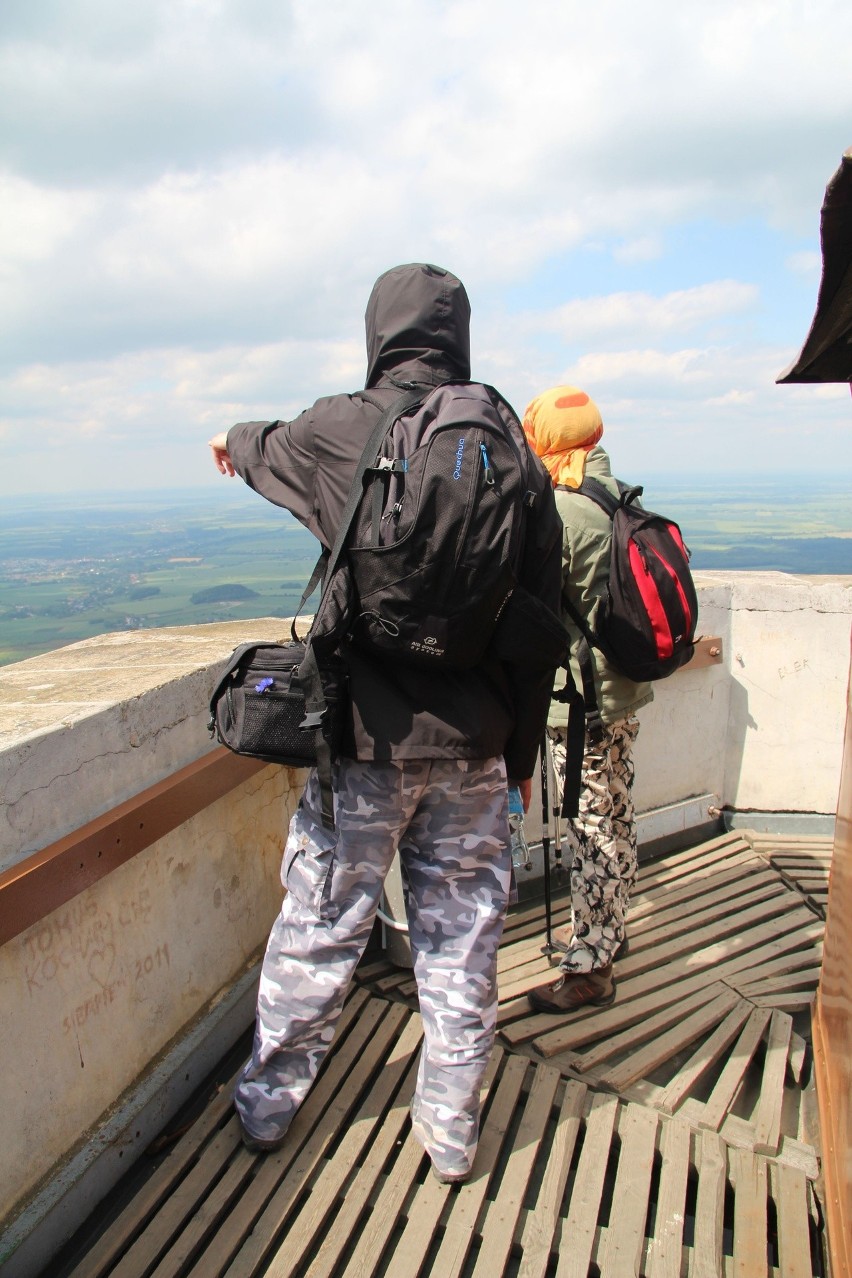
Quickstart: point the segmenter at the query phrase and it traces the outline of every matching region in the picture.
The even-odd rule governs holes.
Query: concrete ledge
[[[39,850],[190,763],[215,746],[207,730],[209,698],[223,666],[237,643],[281,637],[288,625],[278,617],[249,621],[103,635],[0,669],[0,790],[5,798],[0,814],[0,871]]]

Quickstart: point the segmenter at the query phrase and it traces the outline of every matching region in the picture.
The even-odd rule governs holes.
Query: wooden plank
[[[745,852],[731,859],[722,867],[710,865],[679,882],[679,886],[663,888],[654,893],[645,893],[630,899],[629,918],[632,939],[634,929],[642,923],[646,927],[653,924],[653,920],[665,911],[692,901],[699,901],[719,888],[749,880],[755,875],[767,876],[769,872],[764,863],[750,853]]]
[[[670,963],[642,976],[628,992],[619,984],[620,995],[613,1006],[603,1009],[583,1009],[573,1014],[570,1022],[553,1029],[541,1029],[559,1018],[541,1014],[502,1028],[501,1035],[506,1042],[513,1043],[533,1037],[536,1051],[546,1058],[567,1050],[574,1050],[599,1038],[637,1023],[644,1017],[706,985],[708,969],[712,969],[713,978],[729,981],[753,962],[762,962],[787,948],[792,949],[811,938],[814,925],[809,922],[799,927],[794,926],[808,912],[795,907],[788,918],[789,926],[779,929],[777,923],[769,922]],[[755,950],[750,947],[767,936],[775,939]]]
[[[717,1026],[740,1000],[736,992],[720,984],[707,987],[708,1002],[687,1016],[688,1003],[679,1004],[675,1011],[680,1014],[671,1018],[668,1010],[660,1024],[660,1031],[652,1041],[603,1074],[603,1082],[617,1091],[651,1072],[678,1052],[686,1048],[713,1026]],[[673,1022],[673,1027],[663,1032],[666,1022]]]
[[[492,1171],[496,1164],[515,1110],[529,1062],[519,1057],[507,1057],[502,1077],[487,1115],[473,1177],[460,1187],[451,1208],[444,1235],[433,1265],[433,1272],[447,1278],[456,1278],[463,1269],[477,1220],[484,1203]],[[404,1237],[395,1252],[390,1271],[396,1274],[399,1261],[405,1264],[406,1246]],[[403,1278],[415,1278],[402,1269]],[[412,1217],[417,1215],[418,1206],[415,1201]]]
[[[724,1020],[683,1066],[664,1090],[658,1102],[658,1107],[664,1112],[671,1114],[677,1107],[707,1070],[712,1067],[737,1036],[751,1013],[751,1005],[741,997]]]
[[[617,1175],[613,1192],[606,1246],[603,1251],[601,1269],[606,1278],[636,1278],[643,1252],[659,1117],[656,1112],[643,1106],[630,1104],[621,1113],[619,1124],[621,1143]]]
[[[140,1236],[109,1273],[117,1278],[138,1278],[149,1273],[188,1218],[192,1215],[220,1176],[223,1168],[240,1147],[239,1124],[235,1114],[228,1124],[206,1148],[189,1174],[172,1193]]]
[[[801,1086],[802,1075],[808,1050],[808,1044],[800,1035],[793,1031],[791,1035],[790,1049],[788,1055],[788,1062],[792,1078],[797,1086]]]
[[[782,1010],[786,1009],[792,1012],[808,1010],[812,1011],[815,1001],[816,994],[812,991],[804,991],[797,993],[783,994],[775,994],[767,996],[761,995],[756,995],[751,999],[757,1007]]]
[[[168,1253],[154,1271],[152,1278],[174,1278],[186,1272],[185,1266],[192,1260],[237,1195],[257,1159],[241,1149],[225,1175],[195,1211],[178,1239],[170,1245]],[[394,1077],[394,1050],[402,1042],[409,1060],[421,1036],[418,1023],[411,1016],[400,1038],[399,1026],[406,1017],[405,1010],[398,1005],[388,1008],[379,1003],[373,1003],[377,1014],[383,1014],[378,1029],[373,1028],[373,1019],[367,1016],[366,1046],[359,1040],[355,1048],[356,1064],[345,1080],[346,1095],[354,1097],[361,1093],[362,1085],[390,1050],[390,1057],[379,1078],[385,1087]],[[340,1106],[335,1099],[329,1106],[287,1177],[298,1185],[306,1176],[308,1166],[316,1161],[322,1149],[336,1134],[341,1122]],[[236,1231],[232,1222],[219,1232],[196,1268],[207,1278],[220,1271],[242,1238],[244,1217],[241,1211]],[[280,1205],[286,1179],[276,1192],[275,1203]],[[266,1272],[276,1274],[275,1258]],[[262,1225],[260,1221],[254,1236],[258,1238]],[[246,1261],[237,1260],[237,1268]]]
[[[566,1086],[554,1140],[547,1163],[535,1209],[528,1213],[521,1237],[522,1255],[517,1278],[545,1278],[550,1260],[551,1250],[556,1248],[561,1205],[586,1102],[587,1090],[585,1084],[569,1080]]]
[[[689,1265],[689,1278],[718,1278],[723,1272],[723,1232],[727,1163],[726,1149],[723,1140],[714,1132],[706,1131],[696,1135],[696,1159],[698,1174],[698,1186],[695,1213],[694,1242]]]
[[[664,898],[666,894],[690,880],[697,880],[706,873],[712,876],[732,864],[751,865],[756,869],[765,867],[767,862],[740,840],[736,840],[720,854],[713,851],[694,850],[694,855],[685,857],[675,855],[668,867],[663,867],[661,862],[651,863],[657,873],[643,875],[641,867],[634,894],[642,901]]]
[[[228,1271],[232,1278],[252,1275],[267,1255],[302,1186],[359,1100],[360,1092],[410,1013],[401,1005],[370,998],[348,1035],[331,1057],[290,1125],[287,1140],[276,1153],[260,1155],[250,1194],[243,1195],[192,1268],[199,1278],[211,1278],[231,1262]]]
[[[386,958],[380,958],[382,959],[367,963],[360,964],[356,969],[354,980],[359,983],[368,983],[377,978],[388,973],[390,965]]]
[[[410,1193],[424,1158],[424,1152],[410,1130],[394,1165],[393,1177],[387,1177],[370,1214],[370,1228],[362,1230],[354,1251],[344,1271],[344,1278],[372,1278],[377,1270],[378,1262],[390,1236],[396,1227],[404,1203]],[[336,1263],[332,1268],[324,1267],[328,1259],[323,1249],[307,1271],[306,1278],[318,1278],[319,1274],[339,1273]],[[340,1237],[335,1229],[335,1243],[345,1246],[351,1239]]]
[[[703,896],[690,909],[683,903],[669,911],[660,911],[654,917],[653,926],[648,928],[643,938],[644,943],[655,950],[678,937],[720,925],[733,914],[737,914],[770,898],[784,897],[787,889],[769,872],[760,872],[751,876],[745,885],[738,877],[739,892],[734,893],[729,885]]]
[[[411,979],[410,973],[400,970],[396,970],[373,981],[372,986],[375,991],[379,993],[388,993],[398,989],[403,986],[410,983]]]
[[[768,1278],[767,1163],[746,1150],[730,1150],[729,1157],[735,1192],[733,1240],[733,1271],[736,1278]]]
[[[754,1148],[756,1153],[774,1155],[778,1149],[782,1108],[784,1096],[784,1084],[792,1024],[792,1017],[776,1010],[772,1012],[768,1035],[766,1053],[759,1102],[754,1116],[755,1140]]]
[[[630,917],[632,921],[661,908],[666,908],[677,892],[685,900],[699,900],[718,885],[733,881],[737,876],[744,886],[755,876],[774,878],[777,883],[780,876],[761,858],[749,850],[741,850],[721,864],[711,861],[686,872],[662,878],[659,883],[647,885],[631,898]]]
[[[596,1068],[602,1063],[624,1051],[637,1050],[640,1044],[662,1032],[683,1017],[713,1001],[725,988],[714,982],[701,985],[688,997],[682,999],[676,998],[652,1015],[644,1016],[641,1020],[619,1033],[612,1032],[598,1042],[586,1052],[577,1056],[575,1067],[581,1072]],[[735,999],[736,995],[729,991],[727,993]]]
[[[504,931],[501,946],[501,958],[529,945],[534,944],[545,936],[546,914],[542,906],[538,906],[534,912],[530,911],[523,922],[513,922],[510,913]],[[571,903],[569,898],[552,900],[552,924],[555,927],[571,922]]]
[[[830,836],[811,833],[805,834],[748,830],[743,832],[752,842],[767,842],[779,848],[787,846],[802,846],[829,847],[833,844]]]
[[[797,874],[795,880],[800,889],[806,892],[812,890],[820,892],[826,889],[828,880],[828,875],[816,875],[809,871],[805,873]]]
[[[801,1171],[782,1164],[772,1163],[770,1167],[770,1185],[776,1208],[780,1269],[784,1278],[812,1278],[814,1270],[810,1244],[810,1227],[808,1207],[808,1181]]]
[[[789,993],[801,988],[815,989],[819,982],[821,969],[817,967],[810,967],[799,971],[770,979],[745,982],[739,986],[740,992],[745,998],[752,998],[756,996],[767,996],[777,993]]]
[[[561,1247],[556,1272],[556,1278],[588,1278],[589,1268],[594,1246],[605,1176],[619,1104],[616,1098],[600,1094],[593,1097],[590,1112],[587,1119],[584,1140],[571,1196],[567,1218],[562,1230],[564,1243]]]
[[[98,1278],[107,1273],[168,1197],[174,1187],[178,1185],[196,1160],[204,1145],[222,1123],[232,1107],[232,1090],[236,1074],[211,1102],[153,1175],[140,1189],[117,1219],[93,1246],[84,1259],[73,1271],[70,1278]]]
[[[680,1278],[682,1270],[682,1251],[690,1157],[691,1133],[689,1126],[677,1118],[663,1124],[661,1140],[662,1167],[657,1198],[653,1237],[649,1246],[645,1268],[648,1278]]]
[[[489,1207],[482,1230],[482,1243],[473,1272],[473,1278],[490,1278],[494,1275],[505,1272],[522,1208],[539,1155],[540,1147],[561,1080],[559,1071],[551,1067],[539,1067],[535,1070],[530,1092],[496,1197]]]
[[[422,1151],[413,1139],[403,1143],[403,1131],[409,1117],[409,1107],[416,1080],[417,1062],[414,1061],[396,1098],[363,1163],[357,1170],[353,1181],[347,1185],[344,1200],[324,1241],[307,1272],[314,1278],[327,1278],[336,1268],[341,1255],[354,1235],[357,1224],[369,1201],[376,1196],[384,1168],[399,1145],[401,1149],[400,1157],[394,1163],[393,1178],[403,1184],[410,1169],[412,1179],[422,1161]]]
[[[655,972],[664,962],[690,954],[706,941],[717,942],[727,929],[721,927],[719,921],[719,902],[701,913],[689,916],[676,907],[661,916],[668,919],[667,930],[649,931],[626,960],[619,963],[617,973],[620,987],[624,990],[626,984],[645,972]],[[506,973],[501,980],[499,1024],[503,1025],[517,1015],[517,1010],[511,1006],[513,1000],[534,986],[555,978],[554,970],[538,952],[527,951],[526,963],[519,955],[510,974]],[[752,905],[760,917],[794,908],[798,905],[778,882],[765,876],[760,881],[753,896],[740,899],[740,906]],[[777,903],[762,911],[760,902],[769,898]],[[572,1015],[572,1021],[585,1014],[593,1014],[594,1009],[585,1009]],[[631,947],[636,940],[635,930],[631,927]],[[750,916],[745,918],[744,926],[749,926]],[[726,920],[732,912],[725,911]]]
[[[244,1148],[238,1147],[232,1161],[224,1174],[212,1190],[193,1204],[186,1225],[179,1234],[169,1245],[167,1253],[153,1271],[150,1278],[174,1278],[185,1271],[185,1267],[195,1256],[215,1229],[220,1218],[246,1187],[255,1158]]]
[[[417,1062],[414,1057],[422,1035],[419,1018],[411,1016],[391,1048],[388,1058],[331,1160],[326,1163],[305,1204],[289,1224],[285,1242],[271,1259],[266,1270],[266,1278],[287,1278],[298,1271],[321,1231],[353,1169],[381,1138],[385,1125],[390,1125],[397,1138],[407,1115],[416,1076]],[[355,1201],[348,1189],[345,1194],[346,1207],[351,1211]],[[388,1112],[399,1088],[402,1094],[392,1110]],[[339,1215],[334,1222],[335,1230],[342,1228]],[[344,1228],[344,1237],[350,1231]]]
[[[741,977],[741,983],[754,982],[776,978],[783,979],[794,976],[800,969],[820,965],[823,946],[820,940],[805,950],[776,958],[766,963],[750,967],[747,973]]]
[[[404,1278],[415,1278],[420,1272],[426,1252],[430,1250],[442,1217],[458,1191],[451,1191],[449,1186],[439,1183],[431,1174],[427,1174],[423,1182],[413,1187],[413,1197],[403,1210],[394,1225],[397,1233],[405,1220],[404,1232],[393,1244],[393,1250],[385,1257],[374,1251],[368,1263],[362,1263],[356,1271],[360,1278],[371,1278],[380,1262],[385,1272]],[[364,1232],[370,1232],[367,1225]]]
[[[819,1163],[813,1146],[804,1143],[793,1137],[783,1136],[775,1160],[803,1171],[809,1180],[815,1181],[819,1174]],[[736,1115],[729,1114],[722,1125],[719,1134],[728,1146],[752,1151],[754,1139],[754,1128],[752,1123]],[[697,1127],[701,1116],[686,1112],[692,1108],[693,1102],[687,1102],[682,1108],[679,1116],[691,1122],[695,1116]],[[700,1106],[695,1108],[700,1111]]]
[[[344,1278],[372,1278],[390,1238],[398,1225],[404,1205],[411,1196],[418,1175],[427,1156],[409,1128],[403,1147],[372,1206],[369,1218],[369,1228],[362,1231],[344,1272]],[[330,1273],[339,1274],[339,1266],[328,1240],[308,1270],[305,1278],[326,1278]],[[439,1194],[444,1199],[448,1186],[442,1186],[429,1175],[418,1191],[421,1211],[425,1209],[428,1220],[433,1216],[429,1201]],[[483,1082],[480,1097],[485,1098],[503,1061],[503,1052],[498,1046],[492,1054]],[[344,1250],[351,1239],[339,1235],[335,1229],[334,1242],[339,1252]],[[396,1248],[399,1260],[405,1255]],[[423,1255],[418,1245],[417,1256]]]
[[[725,956],[723,950],[702,952],[690,962],[686,960],[670,964],[645,978],[626,991],[619,985],[620,992],[614,1006],[604,1009],[581,1009],[555,1029],[541,1029],[552,1024],[558,1018],[539,1014],[505,1024],[501,1029],[501,1037],[512,1046],[533,1039],[535,1048],[543,1057],[549,1058],[570,1053],[609,1034],[618,1032],[657,1012],[661,1005],[671,1004],[704,987],[710,974],[724,978],[725,982],[735,985],[740,970],[749,963],[751,955],[741,955],[719,965],[719,960]],[[735,941],[724,947],[730,952],[743,948]],[[761,954],[775,953],[777,943],[772,943]],[[635,996],[641,991],[648,991],[640,997]],[[687,975],[691,967],[694,975]],[[796,943],[785,940],[783,944]]]
[[[726,832],[695,846],[657,858],[640,865],[637,880],[640,890],[649,883],[686,873],[707,863],[720,864],[727,856],[752,849],[750,843],[740,832]]]
[[[730,1057],[719,1078],[705,1106],[700,1126],[718,1132],[740,1087],[747,1068],[771,1018],[771,1012],[767,1009],[755,1009],[740,1035]]]

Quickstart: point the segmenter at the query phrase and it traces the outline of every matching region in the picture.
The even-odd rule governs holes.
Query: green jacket
[[[566,597],[594,630],[597,607],[607,591],[612,527],[610,517],[592,500],[574,491],[556,488],[556,504],[563,523],[563,601]],[[636,683],[615,670],[597,649],[592,648],[598,706],[604,722],[610,723],[626,717],[654,698],[650,683]],[[603,447],[596,447],[589,452],[586,464],[586,475],[600,481],[617,496],[618,489],[611,473],[609,458]],[[563,605],[563,621],[571,639],[571,669],[578,689],[583,690],[577,654],[582,635]],[[565,727],[569,709],[562,703],[552,700],[548,720],[550,727]],[[561,676],[557,676],[558,690]]]

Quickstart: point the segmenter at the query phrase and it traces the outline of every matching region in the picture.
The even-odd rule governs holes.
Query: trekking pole
[[[552,942],[552,920],[550,866],[550,833],[549,788],[547,738],[546,733],[540,748],[542,816],[542,842],[544,873],[546,940],[541,952],[549,958],[557,951]]]
[[[549,775],[553,781],[553,802],[551,811],[554,819],[554,868],[559,884],[563,881],[564,871],[562,851],[561,802],[561,795],[556,773],[556,765],[554,760],[549,738],[545,737],[548,754]]]

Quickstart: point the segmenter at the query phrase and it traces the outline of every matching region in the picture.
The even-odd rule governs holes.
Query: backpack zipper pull
[[[480,447],[484,470],[484,481],[487,486],[494,486],[495,481],[494,477],[494,473],[489,461],[486,448],[484,443],[480,443]]]

